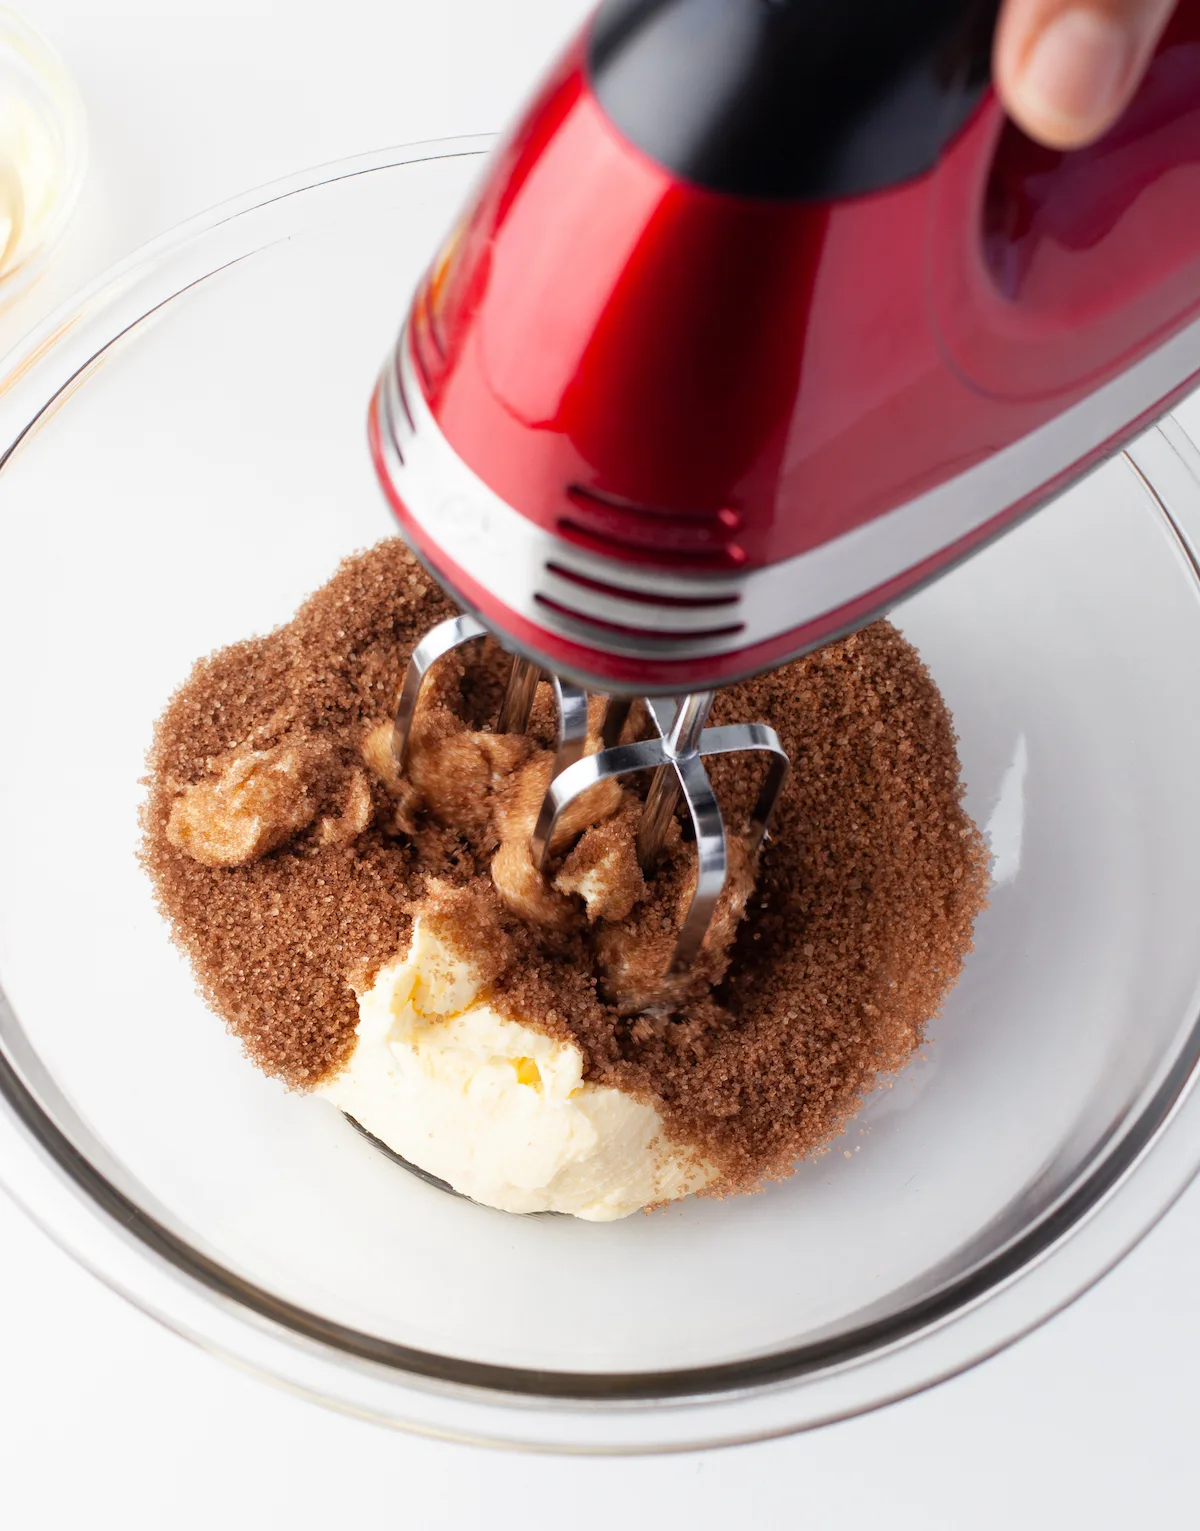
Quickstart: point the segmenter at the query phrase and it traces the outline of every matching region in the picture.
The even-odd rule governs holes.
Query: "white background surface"
[[[1016,1531],[1151,1523],[1156,1516],[1191,1524],[1200,1393],[1200,1191],[1195,1188],[1117,1272],[1049,1326],[986,1365],[917,1399],[810,1436],[702,1456],[606,1461],[525,1458],[408,1438],[327,1413],[226,1368],[153,1325],[74,1266],[0,1196],[0,1524],[24,1531],[110,1524],[128,1528],[291,1527],[513,1528],[699,1526],[913,1527]],[[0,314],[2,348],[81,283],[170,224],[224,197],[298,168],[385,144],[498,128],[541,63],[584,10],[578,0],[348,0],[331,8],[290,0],[269,4],[27,2],[22,12],[52,36],[76,73],[91,117],[92,167],[80,211],[47,276],[15,310]]]

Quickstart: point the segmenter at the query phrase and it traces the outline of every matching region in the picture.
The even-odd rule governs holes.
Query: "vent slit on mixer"
[[[722,507],[716,510],[674,509],[646,505],[579,484],[570,484],[566,491],[567,497],[577,506],[585,511],[599,508],[607,514],[616,513],[634,517],[651,517],[660,523],[673,520],[682,523],[719,525],[728,531],[738,530],[742,520],[740,513],[730,507]]]
[[[431,392],[433,375],[436,370],[428,353],[430,343],[428,326],[420,322],[420,310],[416,310],[415,321],[411,326],[411,353],[420,387],[426,396]]]
[[[576,484],[567,486],[566,497],[573,509],[558,519],[558,531],[569,539],[593,541],[603,547],[692,562],[707,561],[715,568],[740,566],[745,559],[744,550],[732,539],[743,523],[740,513],[728,506],[713,510],[678,509],[640,504]]]
[[[604,554],[637,554],[640,559],[660,563],[665,567],[678,567],[681,561],[692,570],[719,572],[740,568],[746,561],[745,549],[735,543],[685,541],[664,536],[661,529],[649,526],[619,533],[610,528],[602,529],[588,525],[569,517],[559,517],[556,529],[565,540]]]
[[[554,560],[545,564],[547,572],[569,582],[598,593],[641,604],[684,609],[701,609],[734,606],[742,600],[740,592],[725,592],[708,595],[671,595],[659,591],[649,592],[637,588],[620,585],[585,575]]]
[[[619,623],[593,616],[550,597],[538,591],[534,597],[536,602],[559,616],[588,627],[606,632],[644,640],[649,643],[688,640],[703,640],[735,635],[744,629],[745,623],[739,622],[703,628],[681,626],[675,629],[642,627],[632,624]]]
[[[415,435],[416,428],[412,412],[407,395],[402,368],[397,364],[393,370],[395,383],[396,397],[402,411],[410,435]]]

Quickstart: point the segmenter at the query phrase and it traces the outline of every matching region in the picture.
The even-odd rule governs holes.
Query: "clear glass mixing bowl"
[[[135,858],[140,777],[152,722],[197,655],[282,621],[343,555],[393,531],[364,447],[365,402],[415,279],[477,172],[481,141],[460,141],[357,160],[251,194],[160,240],[87,292],[7,361],[0,396],[0,673],[7,736],[0,757],[0,985],[0,1177],[49,1233],[119,1291],[196,1341],[294,1388],[357,1413],[443,1434],[561,1449],[660,1449],[755,1438],[838,1417],[892,1399],[964,1367],[1047,1317],[1111,1265],[1176,1196],[1200,1162],[1200,1108],[1191,1087],[1199,1043],[1200,583],[1184,539],[1200,529],[1195,453],[1173,420],[896,615],[928,661],[957,718],[971,810],[992,836],[996,886],[967,969],[919,1062],[876,1096],[834,1151],[763,1195],[723,1203],[700,1200],[610,1226],[494,1213],[437,1191],[388,1162],[330,1109],[257,1075],[203,1004],[166,936]]]

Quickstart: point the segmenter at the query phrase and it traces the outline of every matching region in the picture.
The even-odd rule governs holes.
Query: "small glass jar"
[[[86,169],[86,122],[80,95],[62,59],[39,33],[8,10],[0,7],[0,304],[7,304],[34,280],[66,227],[77,201]]]

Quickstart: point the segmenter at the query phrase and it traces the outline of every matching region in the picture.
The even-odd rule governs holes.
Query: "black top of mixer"
[[[975,106],[986,84],[998,0],[604,0],[592,24],[587,63],[595,95],[618,128],[645,152],[685,180],[722,192],[768,198],[835,198],[880,189],[926,171]]]

